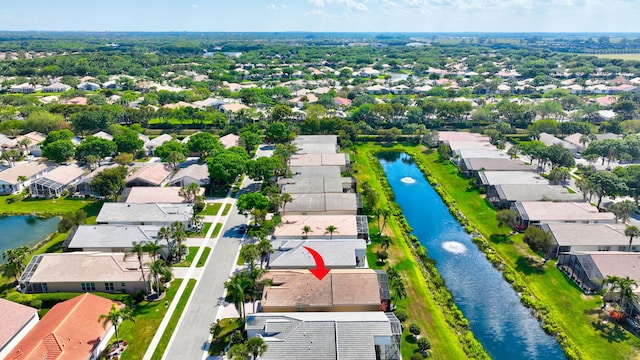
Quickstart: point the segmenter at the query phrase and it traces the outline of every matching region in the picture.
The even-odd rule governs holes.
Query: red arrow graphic
[[[303,246],[312,256],[316,264],[316,269],[309,269],[311,273],[315,276],[321,281],[331,270],[325,267],[324,261],[322,257],[318,252],[313,249],[306,246]]]

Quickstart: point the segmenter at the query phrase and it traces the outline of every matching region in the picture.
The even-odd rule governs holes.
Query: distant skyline
[[[299,31],[322,32],[640,32],[640,0],[224,0],[110,0],[106,1],[52,0],[0,0],[0,30],[21,31],[113,31],[266,32]]]

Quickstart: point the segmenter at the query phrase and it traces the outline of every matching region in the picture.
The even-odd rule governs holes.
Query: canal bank
[[[395,201],[399,204],[413,231],[423,245],[428,249],[430,258],[436,260],[436,266],[454,297],[456,303],[469,321],[474,334],[494,359],[564,359],[563,351],[555,340],[543,332],[537,319],[520,302],[518,295],[473,243],[470,237],[453,217],[439,196],[428,183],[420,170],[408,156],[395,153],[396,158],[381,159],[381,163],[395,196]]]
[[[56,232],[60,217],[54,217],[44,218],[31,215],[20,215],[18,216],[0,216],[0,254],[9,249],[14,249],[20,246],[27,246],[31,248],[48,238],[52,234]],[[4,262],[0,258],[0,263]]]

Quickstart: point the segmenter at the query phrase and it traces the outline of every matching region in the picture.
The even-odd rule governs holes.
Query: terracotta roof
[[[132,174],[126,179],[126,183],[129,183],[134,180],[140,180],[145,182],[156,186],[160,186],[165,179],[171,174],[171,170],[165,164],[159,163],[154,165],[144,166]]]
[[[100,315],[108,313],[114,303],[110,300],[89,293],[85,293],[72,299],[55,305],[43,318],[8,355],[6,359],[16,360],[31,359],[46,359],[85,360],[89,358],[93,350],[107,331],[99,320]]]

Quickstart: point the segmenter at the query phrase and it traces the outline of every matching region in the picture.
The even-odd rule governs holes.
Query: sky
[[[100,0],[0,0],[0,30],[83,31],[176,31],[199,32],[271,32],[294,31],[329,32],[640,32],[640,0]]]

